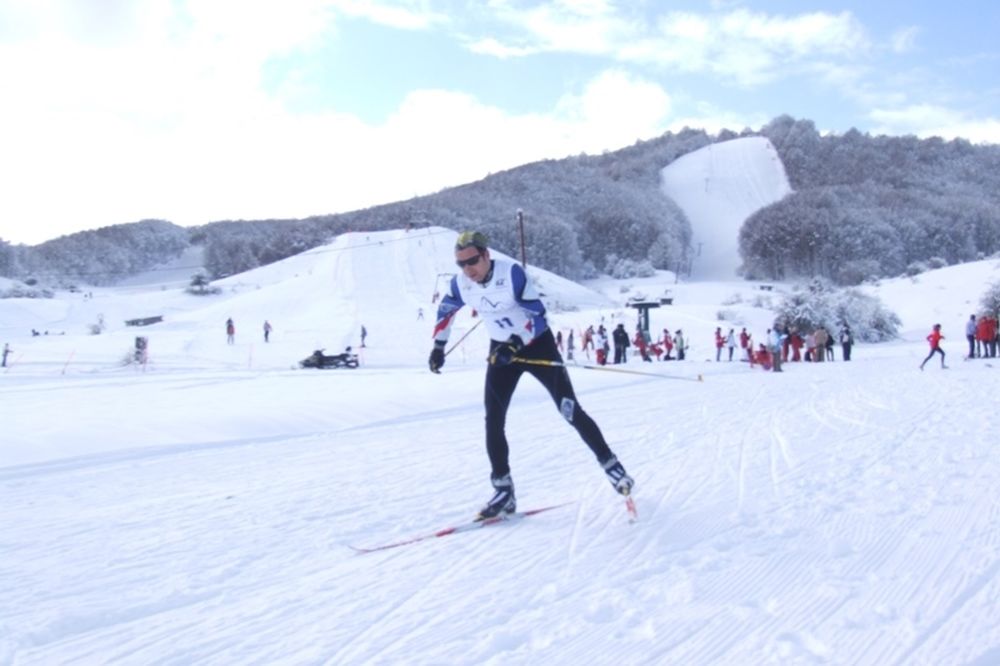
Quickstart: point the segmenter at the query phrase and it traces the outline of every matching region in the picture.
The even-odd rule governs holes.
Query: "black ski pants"
[[[492,478],[499,478],[509,473],[509,448],[505,433],[506,416],[511,399],[518,382],[524,373],[534,376],[548,391],[564,419],[572,425],[601,463],[611,457],[612,453],[596,423],[580,406],[577,400],[566,368],[561,366],[537,365],[516,362],[506,366],[489,364],[485,381],[486,435],[486,446],[491,466]],[[563,363],[551,331],[547,331],[517,354],[521,358]],[[491,341],[491,353],[500,342]]]
[[[925,367],[924,366],[934,355],[936,353],[940,354],[941,358],[941,364],[943,368],[945,361],[945,353],[940,347],[936,347],[932,348],[928,355],[921,364],[921,368]]]

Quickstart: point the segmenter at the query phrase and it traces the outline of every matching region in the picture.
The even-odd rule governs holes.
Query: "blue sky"
[[[840,133],[853,127],[875,134],[963,137],[975,142],[1000,143],[1000,48],[995,43],[1000,20],[1000,2],[752,1],[677,2],[586,0],[556,2],[397,0],[0,0],[0,77],[5,95],[0,110],[0,239],[30,244],[73,231],[155,217],[188,226],[223,219],[284,218],[345,211],[436,191],[531,161],[612,150],[686,126],[709,130],[757,128],[781,113],[813,120],[821,131]]]

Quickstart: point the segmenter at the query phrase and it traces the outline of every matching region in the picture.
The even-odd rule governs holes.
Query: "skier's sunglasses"
[[[465,259],[457,259],[456,264],[461,268],[468,266],[474,266],[479,263],[482,256],[482,252],[481,251],[469,258]]]

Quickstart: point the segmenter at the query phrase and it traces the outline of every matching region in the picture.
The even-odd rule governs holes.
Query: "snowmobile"
[[[300,362],[301,368],[316,368],[320,369],[333,368],[357,368],[359,365],[358,356],[351,351],[351,347],[347,347],[344,353],[333,355],[325,355],[322,349],[316,350],[308,357]]]

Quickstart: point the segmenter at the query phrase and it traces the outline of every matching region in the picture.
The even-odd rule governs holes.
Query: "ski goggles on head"
[[[482,251],[478,251],[475,255],[466,259],[456,259],[456,264],[461,268],[478,264],[482,257]]]

